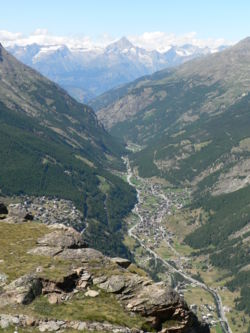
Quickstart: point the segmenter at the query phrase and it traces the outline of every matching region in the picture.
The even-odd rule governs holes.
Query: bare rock
[[[104,275],[101,276],[93,278],[93,284],[96,285],[100,285],[100,284],[105,282],[106,280],[107,282],[107,277]]]
[[[87,247],[87,243],[83,240],[82,235],[72,228],[68,228],[65,230],[57,230],[51,233],[50,233],[39,239],[38,239],[37,243],[42,246],[55,247],[60,247],[66,249],[72,249],[83,248]]]
[[[1,318],[0,323],[0,327],[3,329],[7,329],[9,327],[10,323],[8,319],[9,318]]]
[[[80,281],[82,280],[78,281],[77,288],[77,290],[82,290],[86,289],[89,285],[89,282],[87,281]]]
[[[45,331],[52,332],[58,331],[60,330],[60,326],[57,321],[49,320],[51,321],[45,322],[40,323],[39,327],[38,328],[40,332],[47,332]]]
[[[99,295],[99,291],[89,289],[85,294],[85,296],[94,298],[98,296]]]
[[[61,296],[61,294],[56,293],[52,293],[48,295],[48,302],[51,304],[57,304],[61,302],[62,301]]]
[[[38,295],[41,295],[42,291],[42,283],[40,279],[34,275],[29,274],[23,276],[12,282],[4,288],[4,291],[0,298],[1,300],[1,298],[6,302],[11,304],[15,303],[22,304],[28,304],[32,302]]]
[[[20,204],[10,204],[8,208],[9,212],[9,216],[12,217],[18,218],[20,220],[24,220],[26,215],[28,214],[28,212],[26,208],[25,208]]]
[[[25,324],[24,322],[25,326],[31,327],[29,326],[34,326],[36,323],[36,319],[32,317],[29,317],[25,318]]]
[[[88,262],[92,260],[99,260],[104,262],[109,260],[108,259],[107,257],[106,257],[100,252],[94,249],[90,248],[83,248],[79,249],[65,249],[57,256],[64,259],[79,260],[81,260],[81,262]]]
[[[77,283],[77,289],[79,290],[83,290],[87,288],[92,282],[91,275],[87,272],[82,272],[79,279]]]
[[[36,255],[53,257],[59,254],[63,250],[59,247],[52,247],[40,246],[42,247],[37,247],[32,249],[26,252],[29,254]]]
[[[6,284],[7,278],[8,278],[6,274],[0,272],[0,286],[2,286]]]
[[[106,280],[106,281],[100,284],[99,283],[99,288],[103,289],[104,290],[109,293],[116,293],[120,292],[125,288],[126,282],[125,277],[122,275],[114,275],[110,277]]]
[[[131,265],[131,262],[128,260],[123,258],[115,257],[116,258],[112,258],[111,261],[117,264],[121,267],[126,269],[127,268]]]

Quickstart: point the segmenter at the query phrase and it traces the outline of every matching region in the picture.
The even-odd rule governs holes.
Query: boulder
[[[59,331],[61,327],[61,325],[56,321],[51,320],[47,322],[43,322],[41,323],[40,324],[38,328],[40,332],[47,332],[45,331],[52,332]]]
[[[8,210],[5,204],[1,203],[0,204],[0,215],[3,214],[4,215],[8,214]]]
[[[31,327],[29,326],[34,326],[36,323],[36,319],[32,317],[26,317],[25,320],[25,324],[24,322],[25,326]]]
[[[3,329],[7,329],[10,325],[10,320],[9,322],[8,318],[2,318],[0,321],[0,327]]]
[[[55,230],[54,232],[50,233],[39,239],[38,238],[37,244],[41,246],[56,247],[60,247],[64,249],[73,249],[86,248],[87,246],[86,242],[83,239],[81,234],[72,228],[68,228],[65,230]]]
[[[77,283],[77,289],[79,290],[83,290],[87,288],[87,286],[88,286],[92,283],[91,276],[88,272],[82,272],[80,276],[80,278]],[[78,275],[79,277],[79,274]]]
[[[61,294],[55,293],[50,293],[52,294],[48,294],[48,302],[51,304],[57,304],[61,302],[62,301],[61,296]]]
[[[55,256],[61,252],[62,252],[62,249],[59,247],[52,247],[40,246],[42,247],[37,247],[32,249],[26,252],[29,254],[35,255],[42,256],[54,257]]]
[[[124,276],[122,275],[114,275],[110,277],[106,280],[106,281],[100,284],[99,283],[99,288],[103,289],[104,290],[109,293],[117,293],[122,291],[122,289],[124,289],[126,285],[126,281]]]
[[[25,208],[20,204],[10,204],[8,208],[9,212],[9,216],[11,217],[15,217],[19,219],[20,220],[24,220],[26,215],[28,214],[28,212],[26,208]]]
[[[128,260],[123,258],[115,257],[116,258],[111,258],[111,261],[117,264],[121,267],[127,269],[131,264],[132,263]]]
[[[8,277],[7,276],[6,274],[0,272],[0,286],[6,285],[5,284],[6,282]]]
[[[4,292],[1,296],[5,302],[12,304],[14,303],[23,304],[25,305],[30,303],[39,295],[41,295],[42,291],[42,283],[40,279],[34,275],[30,274],[27,274],[10,283],[10,284],[3,288]]]
[[[99,291],[93,290],[88,290],[85,294],[85,296],[94,298],[98,296],[99,295]]]
[[[103,255],[102,253],[97,250],[90,248],[82,248],[80,249],[65,249],[56,257],[59,257],[63,259],[78,260],[79,260],[82,262],[87,262],[87,263],[93,260],[97,260],[103,263],[108,262],[108,258]]]

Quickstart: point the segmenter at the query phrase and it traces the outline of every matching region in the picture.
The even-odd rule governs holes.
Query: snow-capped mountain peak
[[[117,41],[114,42],[108,45],[105,50],[107,51],[105,52],[112,52],[121,51],[129,49],[134,48],[134,45],[125,37],[123,37]]]
[[[162,69],[179,65],[191,59],[221,50],[226,47],[221,46],[217,49],[211,49],[208,47],[199,47],[195,45],[189,44],[179,46],[173,45],[161,46],[166,52],[160,52],[156,50],[149,51],[142,47],[139,47],[130,42],[126,37],[122,38],[110,44],[106,47],[100,47],[92,49],[78,47],[73,49],[61,44],[45,45],[32,44],[23,46],[15,45],[8,48],[9,51],[21,61],[39,71],[44,75],[58,83],[76,98],[81,101],[85,101],[117,86]]]

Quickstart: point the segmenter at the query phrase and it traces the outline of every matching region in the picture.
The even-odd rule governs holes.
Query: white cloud
[[[102,48],[106,46],[117,39],[114,39],[111,35],[103,34],[94,40],[87,36],[59,36],[50,34],[47,29],[38,28],[34,32],[27,36],[19,32],[15,33],[3,30],[0,30],[0,41],[5,46],[9,46],[14,44],[23,45],[27,45],[35,43],[46,46],[51,45],[66,45],[72,49],[85,49]],[[181,35],[170,34],[163,32],[157,31],[155,32],[146,32],[140,35],[132,35],[128,36],[128,39],[137,46],[139,46],[148,50],[157,50],[161,52],[166,51],[173,45],[180,46],[186,44],[190,44],[201,47],[206,47],[215,48],[221,45],[229,45],[234,43],[221,39],[199,39],[196,33],[192,32]]]
[[[20,33],[14,33],[4,30],[0,30],[0,41],[4,43],[7,43],[13,41],[11,42],[15,41],[14,42],[18,40],[22,37],[22,34]]]
[[[70,48],[92,48],[98,45],[92,41],[90,37],[86,36],[78,37],[80,36],[59,36],[50,34],[46,29],[42,29],[38,28],[34,32],[27,36],[21,33],[12,33],[4,30],[0,30],[0,40],[4,46],[10,46],[15,44],[23,46],[33,44],[35,43],[46,46],[51,45],[66,45]]]
[[[157,31],[159,32],[146,32],[141,35],[127,37],[131,40],[131,42],[141,47],[148,48],[146,49],[153,50],[155,49],[161,52],[167,51],[171,46],[181,46],[185,44],[191,44],[200,47],[204,47],[215,48],[221,45],[229,45],[233,44],[233,43],[224,39],[197,39],[197,33],[193,32],[187,33],[183,35],[167,34],[168,33]]]

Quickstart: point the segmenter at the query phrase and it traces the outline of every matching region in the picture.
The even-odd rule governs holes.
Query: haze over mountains
[[[154,50],[150,51],[134,45],[125,37],[103,48],[98,47],[89,49],[79,48],[69,48],[65,45],[44,45],[32,44],[24,46],[16,45],[9,46],[8,50],[21,61],[35,69],[50,79],[59,84],[78,100],[86,102],[110,89],[129,82],[142,76],[147,75],[162,69],[172,67],[183,63],[191,59],[216,52],[220,51],[226,47],[222,45],[216,48],[206,47],[201,47],[190,44],[185,44],[181,46],[177,46],[173,45],[169,46],[167,51],[161,52]]]

